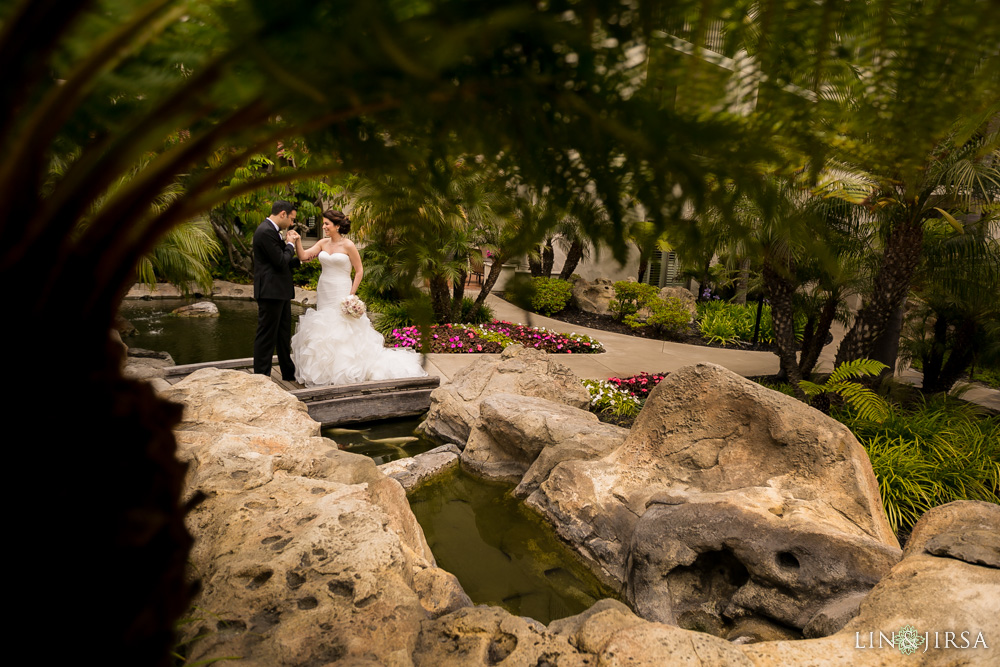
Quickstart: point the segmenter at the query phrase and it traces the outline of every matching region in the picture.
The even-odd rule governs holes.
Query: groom
[[[258,325],[254,343],[254,373],[270,376],[272,364],[272,355],[276,349],[283,381],[295,380],[295,368],[290,355],[291,319],[290,301],[294,296],[292,272],[300,263],[296,255],[294,244],[299,235],[293,230],[287,232],[283,241],[279,231],[288,230],[295,223],[296,211],[291,202],[280,200],[273,203],[270,216],[256,229],[253,240],[254,274],[254,297],[258,304]]]

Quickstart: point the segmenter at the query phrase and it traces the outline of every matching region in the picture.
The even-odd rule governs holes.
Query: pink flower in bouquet
[[[342,312],[346,315],[356,319],[366,314],[366,305],[355,295],[350,295],[341,303]]]

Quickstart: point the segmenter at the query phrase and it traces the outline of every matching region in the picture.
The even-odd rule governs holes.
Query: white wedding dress
[[[384,337],[373,328],[367,315],[356,318],[343,314],[341,307],[343,300],[349,295],[352,284],[350,258],[344,253],[329,253],[324,250],[318,256],[322,269],[318,285],[317,309],[305,312],[299,319],[297,330],[291,340],[292,356],[296,369],[296,380],[308,387],[353,383],[376,380],[426,376],[419,355],[411,349],[393,349],[384,347]]]

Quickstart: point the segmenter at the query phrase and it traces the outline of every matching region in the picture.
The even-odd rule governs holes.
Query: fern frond
[[[884,370],[888,368],[885,364],[876,360],[866,359],[856,359],[839,365],[830,376],[827,382],[828,385],[839,383],[854,378],[858,378],[878,375]]]

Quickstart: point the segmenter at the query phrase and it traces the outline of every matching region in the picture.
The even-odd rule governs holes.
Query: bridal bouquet
[[[366,306],[364,302],[359,299],[356,295],[351,295],[343,300],[341,307],[344,314],[356,319],[366,314]]]

